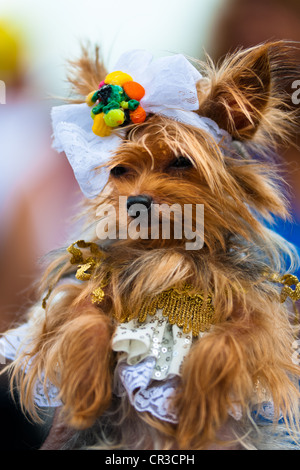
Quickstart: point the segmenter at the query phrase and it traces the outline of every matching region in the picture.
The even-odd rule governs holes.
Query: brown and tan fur
[[[61,419],[71,428],[84,430],[103,420],[116,420],[115,439],[122,448],[206,449],[225,439],[222,429],[229,427],[228,411],[240,405],[246,423],[254,398],[262,398],[266,392],[273,400],[276,416],[281,410],[286,420],[298,415],[299,394],[297,384],[300,368],[291,362],[294,331],[289,307],[279,302],[278,287],[267,280],[265,273],[284,271],[283,254],[290,253],[285,243],[264,227],[263,218],[270,219],[272,214],[288,217],[287,203],[281,189],[282,183],[274,163],[267,156],[277,143],[288,142],[296,129],[297,115],[290,105],[290,97],[286,93],[287,84],[296,78],[296,69],[288,57],[290,45],[281,42],[262,45],[228,56],[218,68],[208,59],[206,63],[197,63],[204,77],[199,84],[199,115],[211,118],[236,139],[243,142],[247,151],[260,157],[243,158],[238,152],[216,144],[206,132],[157,116],[150,116],[144,124],[129,127],[126,139],[109,163],[110,169],[120,165],[127,170],[122,176],[111,175],[107,186],[98,198],[86,201],[83,210],[89,241],[99,242],[95,234],[96,212],[101,204],[111,203],[117,206],[119,196],[147,194],[157,203],[178,204],[205,204],[205,245],[201,250],[186,251],[182,240],[135,240],[117,241],[106,246],[104,260],[91,280],[75,285],[67,280],[74,277],[75,267],[70,264],[70,255],[59,253],[48,267],[40,287],[43,293],[60,279],[66,279],[52,291],[45,311],[37,306],[32,309],[34,318],[32,350],[30,354],[17,360],[12,366],[13,380],[17,381],[24,408],[34,413],[32,393],[35,380],[43,371],[46,379],[59,387],[62,402]],[[196,291],[212,293],[215,312],[214,325],[204,337],[196,341],[184,363],[179,387],[170,403],[178,413],[178,426],[160,422],[146,414],[137,414],[126,402],[120,405],[112,393],[114,368],[117,358],[110,345],[114,330],[125,309],[137,315],[142,299],[185,282],[192,283]],[[83,57],[75,64],[70,79],[76,92],[83,96],[96,88],[106,74],[98,53],[94,62],[85,50]],[[91,303],[91,294],[108,271],[112,275],[104,303],[98,306]],[[180,155],[190,159],[193,165],[183,169],[172,169],[172,162]],[[109,438],[101,437],[99,446],[108,446]],[[22,371],[28,359],[31,363],[26,375]],[[228,440],[237,437],[236,432],[230,431]]]

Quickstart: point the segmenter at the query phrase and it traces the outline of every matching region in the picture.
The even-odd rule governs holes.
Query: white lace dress
[[[140,323],[136,320],[121,324],[117,327],[112,340],[112,349],[119,353],[119,359],[115,370],[114,383],[114,394],[119,397],[127,395],[133,407],[140,412],[148,412],[159,419],[173,423],[177,423],[177,418],[174,412],[169,408],[169,399],[174,392],[178,383],[183,362],[195,340],[199,340],[205,333],[200,333],[198,338],[193,338],[191,334],[186,334],[176,325],[171,325],[163,315],[161,310],[157,310],[156,315],[147,317],[145,323]],[[30,338],[28,334],[30,327],[30,321],[9,332],[0,339],[0,364],[13,360],[22,352],[28,349]],[[35,387],[35,404],[40,407],[57,407],[62,405],[58,397],[59,390],[48,382],[46,394],[41,380],[37,380]],[[256,418],[272,421],[274,414],[272,402],[266,401],[260,408],[259,414]],[[228,412],[237,420],[241,419],[241,411],[237,408]],[[296,352],[299,358],[299,346],[297,342]]]
[[[119,352],[120,356],[115,375],[115,393],[119,396],[127,394],[131,403],[137,411],[146,411],[163,420],[176,423],[176,415],[168,407],[169,398],[174,392],[180,375],[183,362],[190,349],[193,339],[191,334],[186,334],[176,325],[171,325],[163,315],[161,310],[157,310],[156,316],[148,316],[144,323],[139,323],[136,319],[118,327],[113,338],[112,345],[113,350]]]
[[[132,405],[139,411],[147,411],[159,418],[176,424],[176,416],[168,407],[168,399],[175,390],[181,371],[182,364],[191,347],[193,339],[191,334],[185,334],[177,325],[171,325],[163,315],[161,310],[157,310],[156,316],[148,316],[144,324],[135,320],[119,325],[116,329],[112,342],[112,349],[119,353],[119,359],[115,370],[114,385],[114,392],[117,396],[121,397],[127,394]],[[12,361],[29,347],[30,337],[28,333],[30,329],[30,321],[9,332],[0,339],[0,362],[4,363],[8,360]],[[51,384],[47,383],[47,394],[45,394],[44,387],[41,381],[37,380],[35,387],[35,402],[39,407],[60,406],[61,402],[57,398],[59,390]]]

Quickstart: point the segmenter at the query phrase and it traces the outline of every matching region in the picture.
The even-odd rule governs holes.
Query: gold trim
[[[271,282],[282,284],[283,286],[280,295],[280,303],[284,303],[288,297],[292,300],[295,318],[295,324],[299,326],[300,320],[300,314],[299,309],[296,302],[300,300],[300,282],[297,276],[290,274],[281,275],[274,273],[269,278]],[[291,288],[294,284],[295,288]]]
[[[213,322],[214,309],[211,294],[205,298],[202,294],[191,294],[193,287],[186,284],[182,289],[172,288],[159,294],[153,298],[149,298],[144,301],[137,318],[140,323],[144,323],[148,315],[153,317],[158,309],[162,309],[164,317],[167,317],[170,324],[172,325],[176,324],[180,328],[186,333],[192,332],[193,336],[197,337],[200,333],[208,330]],[[130,314],[122,318],[121,323],[129,322],[132,318]]]
[[[70,245],[67,250],[73,257],[69,260],[71,265],[77,264],[77,270],[75,276],[78,280],[86,281],[90,279],[96,268],[101,263],[101,259],[103,255],[97,244],[92,242],[86,242],[83,240],[78,240]],[[46,295],[42,300],[42,307],[46,310],[47,302],[57,282],[53,282],[55,283],[51,284]],[[85,259],[80,249],[81,248],[89,248],[92,255]]]
[[[70,245],[67,250],[72,256],[70,263],[78,265],[77,271],[75,277],[80,280],[85,281],[89,280],[97,266],[101,263],[101,259],[103,255],[99,248],[97,244],[92,242],[88,243],[83,240],[79,240]],[[84,259],[83,255],[80,248],[89,248],[92,256],[87,257],[89,258]],[[79,248],[75,247],[76,244]]]
[[[171,288],[159,294],[152,298],[146,298],[143,303],[137,318],[140,323],[145,322],[148,315],[153,317],[158,309],[163,310],[163,316],[168,318],[169,323],[182,328],[184,333],[188,333],[192,332],[193,336],[198,336],[200,332],[207,331],[214,322],[214,310],[211,293],[205,296],[201,293],[192,294],[193,287],[187,284],[180,288]],[[67,251],[73,256],[70,260],[70,264],[77,264],[76,278],[83,281],[87,281],[91,279],[95,270],[102,262],[103,254],[96,243],[86,242],[83,240],[79,240],[68,246]],[[296,301],[300,300],[300,282],[296,276],[289,274],[282,275],[274,273],[267,276],[271,282],[279,283],[283,285],[280,297],[280,302],[283,303],[289,296],[293,302],[296,311]],[[103,288],[109,284],[109,274],[105,278],[92,293],[91,299],[93,303],[101,303],[106,295]],[[133,319],[132,314],[128,311],[120,321],[122,324]],[[50,286],[47,294],[42,301],[43,308],[46,308],[46,303],[54,286]],[[80,248],[90,248],[91,256],[84,258]],[[295,288],[291,288],[294,284]]]
[[[282,276],[278,274],[272,274],[270,278],[271,281],[277,283],[283,284],[283,287],[280,295],[280,299],[281,303],[285,302],[285,301],[289,296],[291,298],[293,302],[300,300],[300,282],[297,276],[290,274],[286,274]],[[293,290],[292,287],[290,287],[294,285],[295,287]]]

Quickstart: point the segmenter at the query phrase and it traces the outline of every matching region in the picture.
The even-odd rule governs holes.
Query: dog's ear
[[[263,128],[263,132],[274,135],[278,132],[289,133],[287,122],[291,128],[294,120],[291,95],[286,92],[291,90],[292,83],[297,77],[297,68],[292,46],[283,41],[279,41],[261,45],[229,55],[225,58],[218,69],[210,63],[206,70],[208,86],[206,93],[201,91],[201,81],[198,85],[200,106],[198,114],[213,119],[223,129],[227,130],[234,138],[243,141],[252,139],[258,129]]]

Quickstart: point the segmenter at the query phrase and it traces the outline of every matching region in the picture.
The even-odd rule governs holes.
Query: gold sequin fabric
[[[83,240],[79,240],[68,247],[67,250],[72,256],[70,263],[74,265],[76,264],[78,265],[76,275],[75,275],[78,280],[86,281],[90,279],[97,266],[101,263],[102,253],[97,244],[90,242],[86,242]],[[85,259],[80,249],[81,248],[90,248],[91,255],[86,258]]]
[[[185,334],[191,333],[193,337],[197,337],[200,332],[204,332],[208,330],[214,322],[214,310],[212,296],[211,294],[205,295],[202,293],[194,293],[193,286],[187,284],[180,288],[171,288],[150,298],[146,298],[143,302],[137,318],[139,323],[144,323],[149,316],[152,317],[156,314],[157,310],[162,310],[164,316],[171,325],[177,325]],[[82,281],[87,281],[91,279],[94,274],[96,269],[102,262],[104,255],[96,243],[79,240],[68,247],[67,250],[71,255],[70,263],[74,265],[77,264],[76,278]],[[294,303],[300,299],[300,282],[296,276],[289,274],[281,275],[274,273],[268,276],[269,280],[284,285],[279,298],[282,303],[289,297]],[[109,272],[105,279],[99,282],[99,286],[94,290],[91,297],[91,301],[96,304],[100,304],[103,300],[105,296],[104,287],[109,284]],[[126,323],[133,319],[132,313],[127,311],[120,320],[121,323]],[[85,258],[81,250],[83,248],[90,250],[90,255]],[[43,306],[44,308],[52,289],[50,288],[48,294],[43,300]]]
[[[214,311],[211,296],[204,297],[202,294],[192,294],[192,286],[185,285],[182,289],[172,288],[159,294],[153,298],[145,299],[138,315],[138,321],[143,324],[148,316],[154,316],[159,308],[161,309],[164,317],[166,317],[171,325],[175,324],[182,329],[184,333],[191,333],[196,338],[200,332],[207,331],[213,322]],[[131,320],[132,318],[129,314],[120,320],[123,323]]]
[[[269,277],[272,282],[279,283],[283,285],[283,287],[281,291],[280,298],[281,303],[285,302],[285,301],[288,297],[294,302],[300,300],[300,283],[297,277],[297,276],[290,274],[281,275],[277,274],[273,274]],[[295,285],[294,289],[291,287]]]
[[[208,330],[213,322],[213,314],[214,312],[211,295],[206,297],[201,293],[193,294],[193,287],[189,285],[185,285],[180,289],[172,288],[144,301],[138,316],[138,322],[144,323],[148,315],[154,316],[158,309],[162,309],[164,317],[166,317],[171,325],[175,324],[182,329],[184,333],[192,333],[196,338],[200,333]],[[78,264],[76,278],[83,281],[89,280],[92,276],[96,268],[101,262],[102,255],[98,247],[95,243],[87,243],[81,240],[74,243],[68,248],[68,252],[73,255],[70,261],[71,264]],[[100,282],[98,288],[93,291],[91,299],[93,303],[101,303],[105,295],[103,288],[109,283],[108,278]],[[92,255],[85,259],[82,254],[80,248],[89,248]],[[120,323],[125,323],[133,319],[130,312],[123,316]]]

